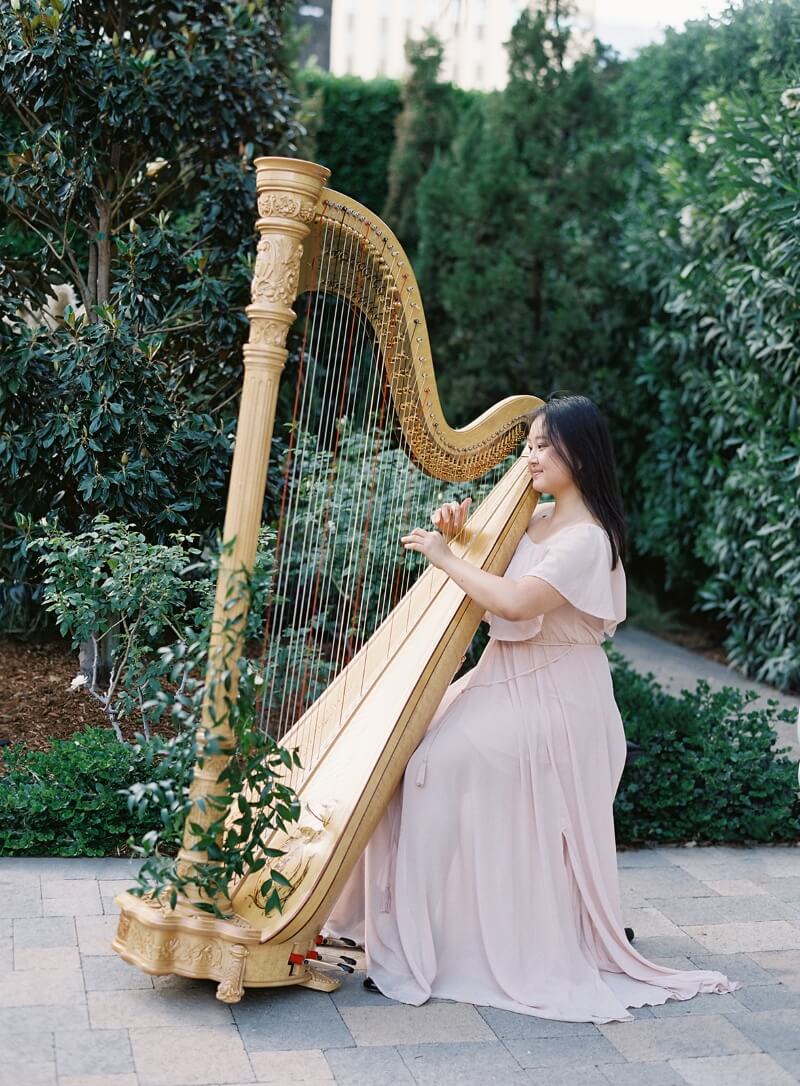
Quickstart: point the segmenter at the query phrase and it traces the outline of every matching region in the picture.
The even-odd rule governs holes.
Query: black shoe
[[[635,933],[633,929],[629,927],[625,927],[625,933],[627,938],[630,943],[633,943],[635,937]]]
[[[383,994],[375,982],[371,977],[367,976],[363,982],[363,987],[369,991],[374,993],[383,995]]]

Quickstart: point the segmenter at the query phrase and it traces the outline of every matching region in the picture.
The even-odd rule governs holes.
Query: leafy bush
[[[13,119],[0,127],[0,215],[15,222],[28,244],[6,246],[0,266],[0,472],[8,482],[0,489],[0,525],[5,591],[0,596],[5,623],[24,630],[31,622],[29,599],[37,591],[24,536],[13,514],[32,520],[57,514],[63,527],[81,531],[101,511],[116,520],[133,519],[148,538],[160,540],[190,520],[194,530],[208,532],[220,524],[230,452],[229,432],[240,381],[240,346],[248,326],[244,316],[254,249],[255,155],[292,151],[297,131],[282,30],[293,6],[284,0],[229,4],[214,0],[141,0],[127,4],[73,0],[22,0],[0,6],[0,117]],[[56,284],[75,295],[72,318],[43,321],[42,311]]]
[[[725,645],[730,661],[746,674],[787,689],[800,684],[800,414],[800,348],[796,333],[797,300],[800,295],[800,247],[796,230],[800,187],[796,165],[800,149],[800,90],[789,90],[766,101],[711,102],[690,137],[691,147],[667,154],[661,166],[666,182],[662,205],[651,218],[651,226],[631,239],[630,250],[652,268],[656,303],[646,349],[638,360],[639,380],[649,400],[651,424],[637,473],[642,493],[635,531],[639,551],[663,557],[669,581],[694,589],[698,607],[726,621],[728,632]]]
[[[184,638],[192,600],[197,598],[188,574],[203,568],[200,550],[190,546],[193,537],[173,534],[169,545],[149,543],[141,534],[100,514],[88,531],[74,535],[45,522],[37,543],[45,569],[44,606],[56,616],[60,634],[71,636],[74,649],[82,646],[79,663],[87,690],[99,701],[119,740],[123,740],[118,720],[135,706],[140,708],[146,737],[149,738],[148,719],[143,707],[162,671],[155,652],[162,644]]]
[[[193,653],[181,652],[182,670],[171,679],[181,692],[190,678],[202,678],[213,606],[218,558],[196,547],[196,537],[173,533],[168,544],[152,543],[129,525],[112,522],[100,514],[86,532],[74,534],[47,523],[39,526],[36,542],[45,571],[44,606],[55,615],[61,635],[71,636],[73,648],[81,647],[80,665],[87,690],[99,701],[117,735],[122,740],[119,721],[138,709],[145,736],[149,740],[150,705],[163,694],[165,678],[172,672],[176,647],[194,645]],[[252,598],[245,638],[258,638],[272,579],[274,533],[265,528],[261,532],[254,571],[246,583]]]
[[[99,856],[118,853],[123,850],[131,833],[140,835],[159,820],[151,814],[144,822],[128,808],[127,798],[120,790],[150,778],[154,767],[144,750],[118,741],[111,730],[88,727],[68,740],[55,740],[48,752],[26,752],[20,743],[4,752],[7,773],[0,778],[0,855]]]
[[[614,691],[628,738],[640,744],[643,753],[626,769],[615,802],[617,843],[629,845],[657,842],[737,843],[797,840],[800,835],[800,801],[797,788],[797,766],[782,752],[773,751],[775,721],[792,722],[797,710],[777,710],[774,699],[763,709],[746,709],[757,693],[728,687],[713,693],[705,680],[699,680],[694,691],[683,690],[679,698],[667,694],[650,675],[641,676],[610,646]]]

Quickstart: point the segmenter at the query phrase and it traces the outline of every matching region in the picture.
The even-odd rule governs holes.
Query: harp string
[[[323,605],[320,609],[320,588],[322,584],[323,569],[329,556],[328,551],[333,549],[332,543],[334,533],[339,526],[331,521],[331,507],[335,507],[337,465],[342,444],[344,411],[348,395],[348,386],[353,360],[352,352],[357,310],[351,305],[343,323],[345,329],[344,342],[344,363],[334,402],[338,401],[334,422],[334,446],[331,464],[325,487],[325,502],[321,518],[322,534],[317,551],[316,573],[310,598],[310,604],[301,627],[307,631],[305,653],[301,661],[302,673],[293,713],[296,718],[303,714],[309,677],[309,666],[317,648],[317,638],[312,630],[315,622],[317,633],[323,627],[332,580],[330,576],[325,578]],[[357,247],[353,288],[358,292],[361,273]],[[333,367],[329,364],[329,372]]]
[[[336,450],[331,460],[326,448],[335,413],[334,406],[340,393],[343,371],[330,363],[341,351],[348,312],[342,296],[338,295],[331,306],[327,297],[322,300],[322,318],[316,331],[320,339],[325,328],[328,309],[332,309],[331,330],[327,338],[330,349],[326,358],[319,349],[315,337],[313,347],[315,359],[321,359],[324,371],[318,413],[313,411],[316,382],[309,383],[304,391],[303,428],[301,438],[306,455],[294,475],[294,521],[300,520],[300,499],[304,492],[307,497],[301,543],[287,555],[287,571],[292,563],[297,563],[296,555],[311,562],[317,573],[321,570],[327,531],[325,504],[336,463]],[[298,576],[289,628],[285,674],[289,681],[284,684],[278,723],[278,737],[282,736],[294,721],[304,669],[301,664],[308,658],[309,649],[307,624],[313,616],[313,598],[318,586],[318,578]],[[355,239],[350,234],[346,239],[345,267],[356,273],[352,256]],[[318,414],[318,446],[310,449],[312,414]],[[353,287],[349,279],[345,286],[348,293]],[[342,239],[334,233],[334,245]]]
[[[316,571],[313,591],[304,627],[308,626],[309,632],[306,638],[306,651],[300,688],[292,715],[295,719],[301,717],[305,708],[310,672],[315,661],[321,662],[320,650],[326,629],[333,579],[330,575],[330,569],[335,567],[336,551],[342,524],[331,519],[331,509],[339,516],[341,502],[339,472],[341,456],[346,442],[345,419],[351,412],[351,376],[353,371],[354,353],[358,348],[360,323],[357,309],[339,297],[340,325],[335,349],[328,354],[328,370],[338,372],[339,380],[333,395],[326,401],[332,415],[324,430],[333,433],[333,450],[325,486],[325,497],[321,510],[321,540],[315,545]],[[347,264],[354,269],[354,278],[348,285],[347,295],[357,295],[363,284],[364,266],[359,257],[363,242],[359,237],[353,236],[357,256]],[[344,356],[344,366],[335,366],[334,359]],[[333,621],[334,642],[338,623]],[[324,594],[320,602],[320,585]],[[323,579],[325,570],[329,574]]]
[[[358,540],[362,514],[363,467],[353,483],[353,504],[345,510],[347,495],[343,493],[345,481],[342,477],[335,480],[333,501],[337,519],[330,534],[330,548],[320,559],[329,569],[334,568],[340,570],[340,581],[334,593],[334,578],[329,572],[325,579],[325,595],[319,610],[318,637],[315,660],[322,660],[321,646],[326,622],[330,623],[332,635],[325,656],[331,677],[337,675],[343,666],[346,641],[349,634],[348,620],[349,604],[353,589],[354,546]],[[365,322],[360,316],[348,350],[355,358],[356,368],[352,372],[351,393],[362,388],[366,329]],[[361,414],[357,414],[358,402],[353,403],[348,399],[347,420],[353,420],[352,432],[357,435],[368,429],[372,408],[372,397],[368,395],[361,398]],[[313,765],[320,747],[320,716],[318,705],[306,723],[305,730],[309,738],[307,757]],[[348,460],[347,444],[349,439],[341,404],[337,423],[344,461]],[[301,717],[306,705],[301,704],[297,715]],[[350,467],[345,463],[345,477]]]
[[[292,412],[292,423],[289,429],[289,439],[282,478],[281,501],[275,543],[275,551],[270,588],[267,599],[259,668],[262,681],[266,671],[268,650],[273,651],[273,641],[269,640],[278,585],[281,558],[283,554],[283,535],[286,525],[286,505],[289,492],[288,480],[293,458],[301,391],[304,383],[306,354],[311,316],[311,302],[315,300],[314,323],[317,318],[318,295],[309,290],[306,299],[305,319],[298,363],[298,374]],[[270,689],[262,692],[258,711],[259,729],[265,732],[265,717],[269,700],[274,692],[274,684],[270,684]],[[315,232],[313,262],[314,274],[318,276],[320,255],[321,229]],[[326,220],[325,227],[326,237],[329,226]]]
[[[278,575],[275,597],[277,603],[272,612],[267,654],[263,665],[268,681],[267,695],[262,703],[261,726],[263,731],[265,712],[270,711],[267,726],[271,734],[280,735],[280,724],[288,691],[285,683],[276,690],[282,655],[291,656],[291,640],[288,653],[285,644],[286,616],[293,555],[295,551],[300,495],[296,480],[305,476],[308,445],[303,436],[309,425],[309,415],[312,401],[306,390],[315,386],[318,361],[316,346],[318,329],[322,321],[323,303],[321,293],[308,294],[314,298],[314,313],[311,328],[307,333],[307,356],[310,362],[298,376],[299,412],[297,395],[290,430],[290,448],[287,454],[283,482],[283,490],[278,534],[287,542],[276,552],[275,565]],[[328,243],[331,226],[326,218],[321,249],[317,256],[316,281],[323,281],[332,257]]]
[[[354,304],[352,313],[354,325],[351,329],[346,366],[355,365],[348,396],[349,405],[346,417],[340,409],[337,423],[342,432],[345,446],[349,441],[348,429],[358,439],[359,435],[367,436],[373,428],[372,419],[375,412],[376,373],[373,352],[367,352],[368,336],[368,323],[365,316]],[[359,527],[363,519],[364,464],[355,481],[355,504],[343,523],[337,523],[332,546],[335,553],[337,543],[342,539],[346,540],[342,557],[342,579],[340,587],[340,598],[334,625],[335,635],[329,653],[333,674],[338,673],[343,665],[349,631],[347,619],[349,608],[348,604],[358,586],[354,583],[355,555],[359,534]],[[354,302],[366,296],[366,260]],[[327,613],[333,577],[326,578],[327,592],[321,613]],[[359,243],[362,250],[366,255],[368,238]],[[344,495],[336,494],[337,506],[341,506]],[[361,394],[365,380],[368,388],[366,395]],[[337,479],[337,488],[342,489],[342,482]],[[366,378],[364,373],[366,359]]]
[[[426,564],[417,554],[404,555],[398,536],[417,524],[427,526],[431,510],[441,501],[446,484],[420,472],[403,428],[397,425],[396,406],[410,399],[408,378],[393,356],[408,346],[397,327],[397,298],[407,285],[407,270],[399,265],[400,255],[383,244],[384,275],[376,270],[376,248],[369,244],[370,225],[347,219],[348,211],[327,209],[314,233],[313,283],[306,299],[292,417],[283,467],[279,522],[275,542],[274,599],[268,607],[262,663],[266,692],[261,704],[260,725],[280,739],[293,727],[290,745],[301,744],[304,766],[292,774],[295,784],[307,774],[342,725],[349,706],[365,691],[366,667],[347,668],[369,636],[390,613],[389,643],[396,644],[413,618],[410,608],[395,609]],[[330,704],[317,703],[318,694],[341,673],[334,717]],[[429,578],[431,594],[441,579]]]
[[[372,448],[372,455],[362,459],[356,483],[354,508],[341,535],[348,541],[343,567],[345,571],[342,588],[342,608],[339,613],[338,636],[333,646],[332,659],[332,675],[338,674],[370,630],[360,621],[353,622],[353,615],[360,595],[362,608],[368,596],[364,590],[365,568],[373,541],[369,526],[365,532],[359,532],[359,525],[368,521],[367,509],[375,499],[374,474],[387,433],[381,425],[381,402],[386,403],[386,388],[383,378],[383,367],[378,347],[389,313],[389,297],[386,285],[381,284],[380,305],[375,307],[380,316],[377,340],[372,340],[368,349],[368,323],[364,315],[360,315],[359,339],[356,348],[359,360],[353,387],[356,394],[363,388],[362,370],[366,361],[368,375],[366,395],[362,397],[363,410],[360,418],[356,416],[355,435],[366,442],[366,449]],[[313,762],[321,751],[324,737],[319,708],[312,721],[308,721],[304,731],[311,734],[309,756]],[[340,720],[348,699],[346,671],[340,710]]]
[[[353,657],[360,647],[360,642],[370,631],[362,620],[362,607],[368,595],[364,590],[365,582],[369,583],[369,557],[374,547],[370,530],[375,494],[375,480],[386,432],[383,426],[386,404],[386,388],[378,345],[384,332],[389,310],[387,303],[388,291],[383,283],[377,340],[369,337],[366,316],[361,315],[361,340],[359,348],[359,368],[366,360],[368,392],[363,399],[364,409],[356,432],[364,435],[367,447],[372,446],[370,459],[365,458],[358,476],[356,503],[344,566],[346,573],[343,589],[344,610],[340,614],[339,634],[333,652],[333,673],[338,674]],[[312,754],[315,758],[320,752],[323,739],[319,709],[315,717]],[[338,723],[340,727],[347,696],[347,678],[346,673]],[[361,377],[356,377],[356,389],[362,388]],[[358,529],[364,523],[363,533]]]

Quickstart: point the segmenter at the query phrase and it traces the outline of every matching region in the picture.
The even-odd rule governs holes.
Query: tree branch
[[[89,313],[89,303],[87,286],[70,246],[60,254],[49,237],[38,228],[32,219],[28,217],[18,208],[9,202],[6,207],[13,215],[42,240],[55,258],[58,264],[69,271],[73,275],[84,305]]]

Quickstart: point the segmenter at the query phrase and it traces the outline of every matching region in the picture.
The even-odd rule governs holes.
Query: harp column
[[[256,158],[259,241],[247,312],[251,330],[244,348],[244,375],[223,535],[223,553],[220,561],[210,642],[206,687],[198,744],[201,755],[205,738],[212,734],[228,747],[234,739],[228,721],[228,706],[235,700],[237,685],[236,662],[240,657],[249,602],[246,590],[247,580],[253,568],[259,534],[279,381],[287,356],[286,337],[296,315],[292,307],[296,297],[303,250],[329,170],[309,161],[275,158]],[[208,860],[206,853],[195,848],[197,838],[188,827],[193,822],[206,827],[220,813],[209,808],[205,800],[223,792],[218,779],[228,756],[215,754],[196,766],[190,792],[192,804],[179,857],[179,872],[189,877],[194,864]]]

